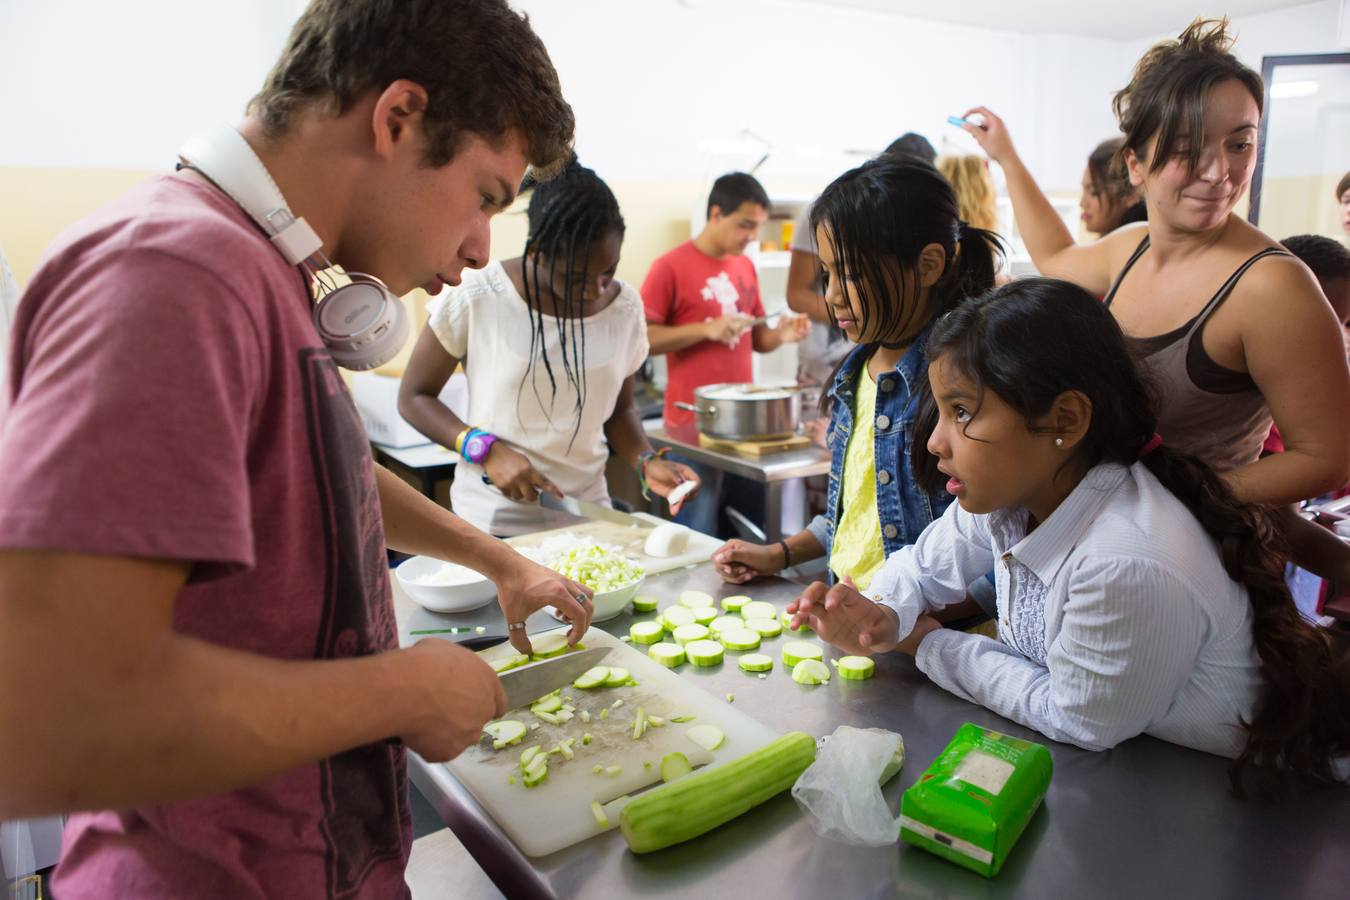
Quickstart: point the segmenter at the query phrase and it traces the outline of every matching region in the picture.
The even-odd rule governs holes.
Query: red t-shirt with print
[[[398,647],[378,498],[368,441],[342,378],[314,329],[305,282],[239,208],[215,188],[176,176],[150,180],[61,236],[32,280],[18,311],[0,419],[0,547],[182,560],[191,571],[173,606],[173,626],[178,633],[244,652],[285,660],[328,660],[379,653]],[[218,898],[222,900],[407,898],[404,872],[412,841],[404,748],[397,742],[381,740],[226,793],[137,808],[81,812],[69,818],[54,886],[61,898]]]
[[[654,261],[641,290],[648,323],[670,326],[698,323],[736,313],[757,317],[764,315],[754,264],[742,254],[717,259],[706,255],[690,240]],[[665,395],[664,422],[667,428],[692,424],[695,415],[674,406],[677,401],[692,402],[695,388],[719,382],[749,382],[752,378],[752,337],[748,330],[731,345],[706,340],[667,355],[668,383]]]

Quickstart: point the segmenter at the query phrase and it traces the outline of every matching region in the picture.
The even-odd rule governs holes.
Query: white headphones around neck
[[[402,349],[411,331],[405,305],[376,277],[357,272],[347,273],[352,283],[337,288],[319,273],[333,265],[322,252],[322,241],[303,218],[294,216],[273,179],[243,136],[230,126],[222,126],[188,140],[179,151],[180,164],[199,171],[232,199],[262,228],[285,261],[316,280],[324,293],[313,308],[313,323],[336,364],[352,370],[371,370],[389,361]]]

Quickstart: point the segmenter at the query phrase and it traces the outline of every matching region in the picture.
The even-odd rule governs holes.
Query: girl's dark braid
[[[613,193],[593,171],[574,162],[561,174],[534,187],[528,212],[529,228],[522,264],[522,282],[531,320],[530,354],[524,381],[529,381],[542,408],[550,415],[559,386],[553,363],[546,349],[542,296],[545,289],[551,294],[564,378],[577,394],[572,441],[576,439],[587,394],[585,364],[584,287],[598,273],[578,272],[579,266],[584,267],[592,243],[616,232],[622,236],[625,225]],[[552,390],[549,402],[545,404],[532,375],[536,355],[543,363]],[[561,265],[565,290],[560,297],[554,293],[551,286]],[[547,274],[540,278],[541,266]]]

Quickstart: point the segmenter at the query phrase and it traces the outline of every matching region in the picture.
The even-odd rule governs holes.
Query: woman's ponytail
[[[965,299],[982,295],[994,287],[999,261],[1005,254],[1002,241],[995,232],[972,226],[965,222],[959,222],[952,264],[944,275],[934,286],[930,294],[937,315],[945,314]]]

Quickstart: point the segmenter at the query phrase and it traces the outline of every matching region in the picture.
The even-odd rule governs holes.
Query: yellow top
[[[864,363],[857,377],[853,423],[853,427],[847,446],[840,488],[840,515],[833,539],[829,564],[838,579],[850,574],[858,588],[864,591],[886,559],[877,504],[874,428],[877,387]]]

